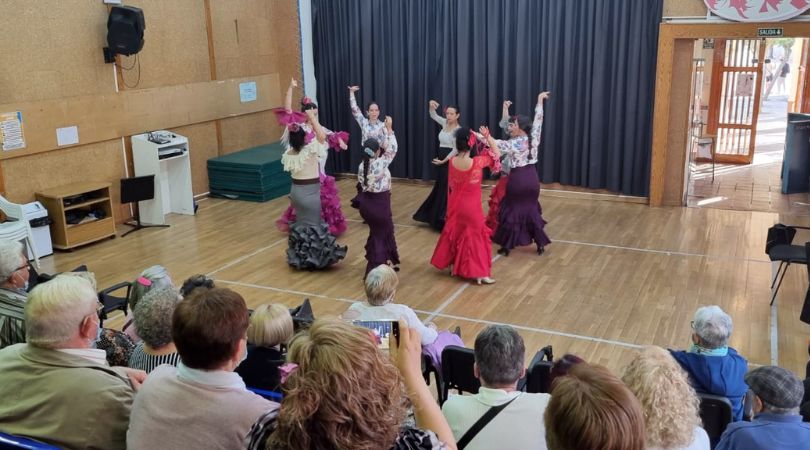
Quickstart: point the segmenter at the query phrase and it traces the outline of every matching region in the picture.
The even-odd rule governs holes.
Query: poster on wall
[[[741,74],[737,79],[737,83],[735,91],[735,97],[751,97],[754,93],[754,84],[755,74]]]
[[[743,22],[774,22],[783,21],[799,15],[810,9],[810,3],[806,0],[704,0],[704,2],[711,12],[723,18],[734,21]]]
[[[0,113],[0,142],[2,145],[2,150],[5,151],[15,150],[25,148],[25,143],[22,122],[22,115],[20,111]]]

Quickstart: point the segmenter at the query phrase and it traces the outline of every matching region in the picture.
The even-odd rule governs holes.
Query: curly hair
[[[622,379],[640,402],[644,411],[646,428],[646,447],[671,448],[688,446],[693,440],[695,427],[702,425],[699,415],[699,400],[694,390],[690,385],[686,374],[669,352],[660,347],[650,346],[641,350],[625,369]]]
[[[143,342],[153,349],[161,349],[172,342],[172,319],[175,308],[180,299],[178,291],[170,286],[149,290],[137,304],[133,312],[134,323]]]
[[[368,450],[386,448],[394,443],[406,414],[406,397],[399,373],[388,357],[379,351],[367,330],[335,319],[317,319],[309,329],[294,336],[288,351],[288,361],[297,364],[298,368],[285,382],[285,396],[281,404],[276,430],[268,441],[267,448],[301,449],[326,448]]]

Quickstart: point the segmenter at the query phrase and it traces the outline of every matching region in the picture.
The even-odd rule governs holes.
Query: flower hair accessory
[[[145,277],[141,276],[136,280],[138,282],[137,283],[143,285],[141,286],[149,287],[152,285],[152,281]]]
[[[371,148],[365,147],[364,149],[364,153],[370,157],[372,157],[376,154],[375,153]]]
[[[310,97],[306,96],[304,96],[301,101],[302,106],[303,105],[314,104],[314,103]]]
[[[448,106],[445,106],[443,110],[443,113],[446,115],[447,114]]]
[[[299,131],[301,127],[300,126],[298,123],[291,123],[287,125],[287,129],[291,132],[295,132]]]
[[[468,139],[468,144],[469,148],[473,148],[475,145],[477,141],[477,135],[476,137],[475,133],[471,132]]]

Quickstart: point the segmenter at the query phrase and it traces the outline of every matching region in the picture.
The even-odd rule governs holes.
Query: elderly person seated
[[[645,432],[644,415],[642,407],[631,391],[619,379],[603,366],[583,362],[573,365],[567,375],[558,378],[555,383],[550,401],[544,415],[545,433],[548,450],[573,450],[588,449],[611,450],[643,450]]]
[[[694,389],[690,386],[685,372],[664,348],[650,346],[640,351],[625,369],[622,379],[640,402],[644,412],[646,433],[645,440],[647,450],[667,449],[710,450],[710,441],[708,435],[702,427],[699,412],[700,401]]]
[[[23,246],[19,241],[0,240],[0,279],[4,280],[0,284],[0,348],[19,343],[26,342],[24,310],[27,297],[27,288],[29,277],[29,264],[24,252]]]
[[[166,287],[173,287],[172,281],[166,268],[160,265],[154,265],[144,270],[136,280],[132,284],[128,299],[129,312],[122,330],[131,338],[134,343],[138,343],[141,339],[137,331],[137,327],[134,323],[133,313],[138,302],[151,290]]]
[[[249,391],[240,377],[233,371],[246,355],[246,332],[248,325],[248,311],[243,298],[235,292],[224,288],[199,289],[176,305],[172,323],[172,337],[180,357],[177,367],[166,365],[159,366],[150,373],[134,402],[127,437],[127,448],[134,450],[142,449],[217,448],[241,448],[244,437],[258,417],[267,411],[275,409],[279,406]]]
[[[255,388],[274,391],[278,389],[280,384],[280,378],[279,367],[285,363],[285,346],[293,334],[294,327],[293,320],[288,309],[284,306],[279,304],[262,304],[251,315],[247,332],[248,346],[247,350],[248,354],[246,359],[237,367],[236,371],[248,386]]]
[[[124,449],[130,410],[135,392],[133,388],[145,378],[145,372],[108,366],[104,351],[91,348],[98,334],[99,326],[97,295],[87,280],[75,276],[59,275],[52,280],[37,285],[29,295],[25,308],[27,343],[10,346],[0,351],[0,401],[0,431],[28,437],[61,447],[70,448],[91,448]]]
[[[134,312],[134,321],[142,341],[136,345],[129,359],[129,367],[146,371],[148,373],[152,372],[156,367],[162,364],[177,366],[179,355],[172,339],[172,317],[176,306],[180,300],[178,291],[171,287],[164,287],[150,291],[138,302]]]
[[[466,445],[467,450],[500,448],[521,449],[546,449],[544,426],[537,419],[543,415],[551,395],[540,393],[528,393],[517,390],[517,382],[525,375],[525,346],[522,338],[513,327],[505,325],[493,325],[486,328],[476,337],[474,349],[475,356],[474,375],[482,382],[478,394],[465,396],[453,395],[442,405],[442,410],[460,447]],[[478,431],[470,431],[492,408],[504,408]]]
[[[743,401],[748,389],[744,381],[744,376],[747,370],[747,361],[727,344],[733,329],[731,317],[718,306],[700,307],[696,312],[692,324],[692,346],[686,351],[669,350],[675,359],[688,374],[690,382],[697,392],[727,397],[732,403],[734,421],[742,420],[744,406]]]
[[[396,449],[419,450],[456,448],[452,434],[421,374],[420,363],[420,337],[417,331],[408,327],[404,320],[399,320],[400,340],[389,339],[390,360],[375,344],[368,329],[353,326],[340,320],[317,319],[310,328],[295,335],[290,344],[288,360],[298,366],[285,383],[286,394],[280,409],[263,415],[252,428],[246,440],[248,449],[342,449],[363,450]],[[417,428],[405,424],[407,409],[407,394],[413,407]]]
[[[403,316],[410,327],[415,329],[420,333],[423,354],[429,356],[433,365],[441,372],[441,351],[448,345],[464,346],[463,342],[459,336],[448,331],[437,331],[433,323],[424,324],[418,318],[413,310],[406,305],[393,302],[399,280],[394,269],[387,265],[378,265],[367,274],[364,282],[367,302],[354,302],[342,316],[345,320],[359,321],[398,320]]]
[[[803,384],[796,375],[785,369],[774,366],[764,366],[753,370],[746,375],[745,380],[755,394],[754,403],[754,418],[752,422],[738,422],[730,424],[723,434],[716,450],[751,449],[769,449],[792,450],[806,449],[810,447],[810,423],[802,422],[802,418],[799,414],[799,408],[804,392]]]

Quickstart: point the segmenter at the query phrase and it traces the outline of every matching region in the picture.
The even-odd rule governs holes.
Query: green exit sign
[[[758,37],[779,37],[783,36],[783,28],[758,28]]]

